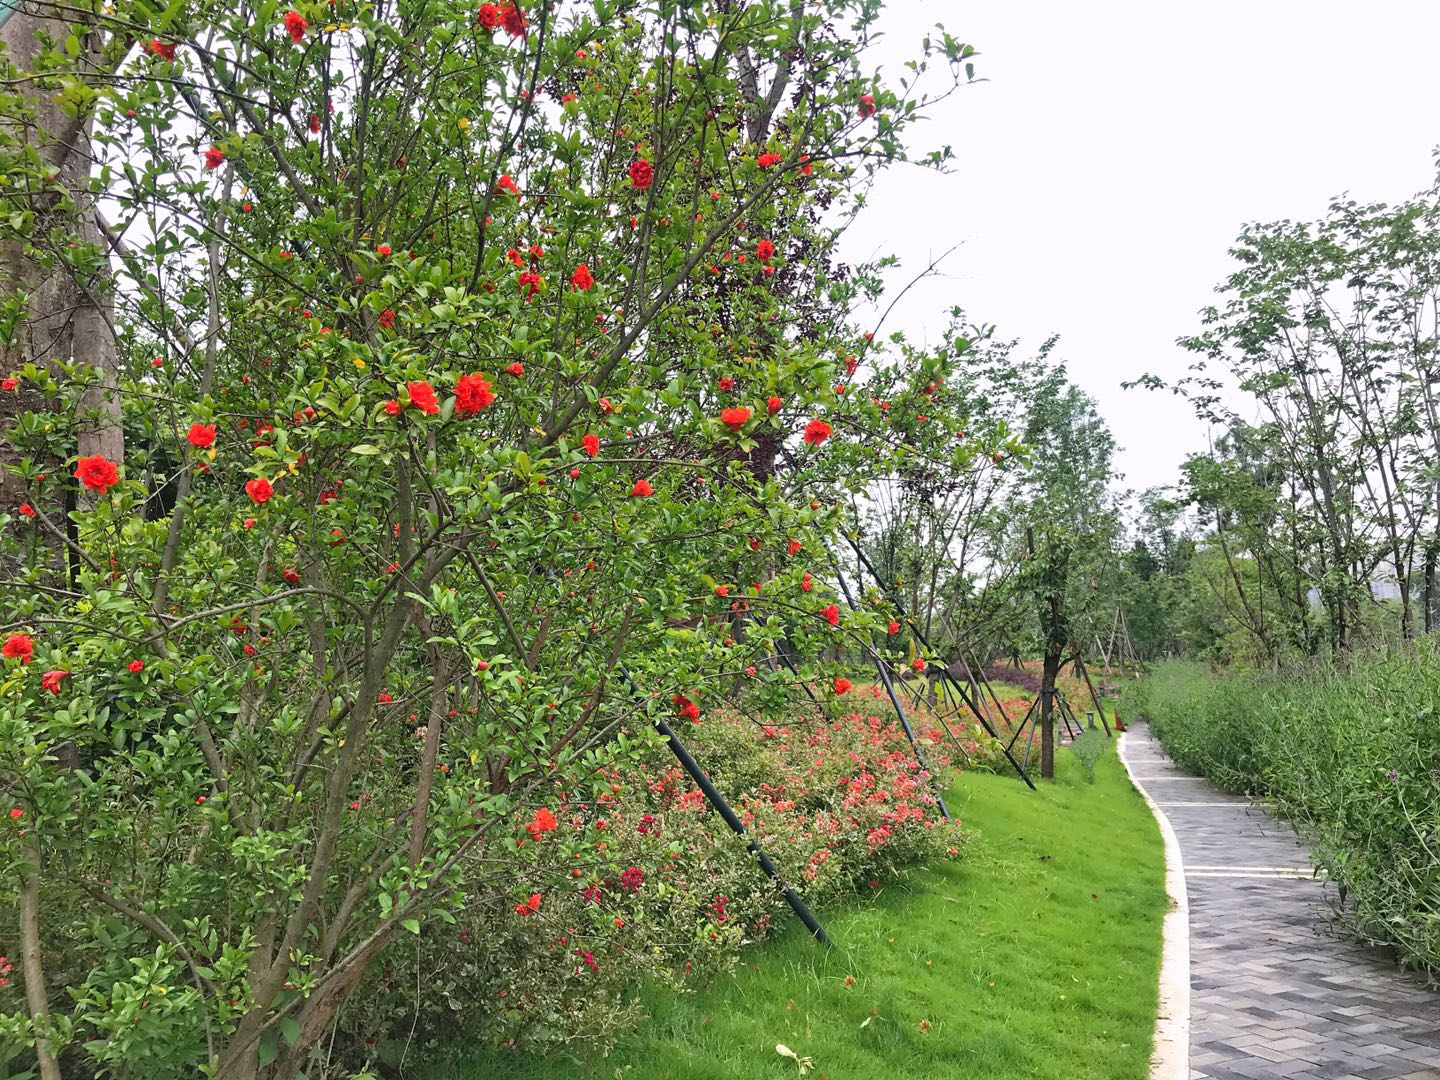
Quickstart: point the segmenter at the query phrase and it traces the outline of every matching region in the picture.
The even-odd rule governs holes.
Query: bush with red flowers
[[[852,314],[876,295],[876,268],[846,269],[830,219],[847,219],[872,172],[905,157],[906,126],[965,78],[969,47],[939,32],[926,40],[925,77],[884,95],[886,124],[862,123],[853,106],[874,67],[851,28],[875,17],[869,0],[823,0],[821,10],[759,0],[730,12],[533,4],[309,7],[268,13],[199,0],[176,19],[145,8],[89,11],[36,62],[0,86],[0,151],[17,194],[0,220],[0,246],[27,254],[4,315],[0,551],[13,595],[0,671],[0,788],[20,814],[0,834],[0,913],[30,963],[0,994],[0,1062],[37,1075],[328,1079],[369,1067],[401,1018],[399,964],[427,955],[427,1006],[487,997],[474,1011],[492,1036],[547,1042],[614,1030],[635,971],[713,970],[788,915],[653,738],[654,721],[675,722],[798,887],[823,901],[937,853],[929,789],[884,716],[803,721],[806,684],[826,701],[847,656],[888,645],[882,599],[844,610],[825,556],[873,486],[918,469],[953,476],[1014,445],[1006,432],[954,440],[965,406],[934,388],[963,378],[967,343],[926,352],[868,339]],[[751,108],[739,57],[769,86],[773,109]],[[75,143],[81,164],[56,171],[41,147]],[[698,58],[706,68],[704,94],[674,91]],[[122,45],[96,63],[91,40]]]
[[[643,739],[647,748],[635,762],[603,772],[593,790],[571,792],[572,801],[536,811],[559,822],[553,832],[537,833],[530,820],[520,833],[495,838],[494,858],[512,857],[518,873],[508,896],[476,888],[454,924],[433,924],[417,944],[423,971],[417,1023],[413,949],[374,969],[361,997],[366,1029],[429,1043],[461,1016],[471,1037],[539,1048],[582,1039],[604,1046],[643,1015],[638,992],[646,979],[681,990],[689,983],[730,970],[745,945],[764,939],[792,918],[785,902],[741,842],[722,829],[701,793],[658,740]],[[903,878],[907,868],[959,855],[966,834],[939,815],[931,776],[920,769],[903,731],[884,700],[872,695],[865,710],[828,720],[811,709],[758,729],[740,714],[718,710],[684,735],[789,883],[811,904],[827,904]],[[939,728],[920,721],[918,731],[931,766],[943,777],[950,769],[947,743]]]

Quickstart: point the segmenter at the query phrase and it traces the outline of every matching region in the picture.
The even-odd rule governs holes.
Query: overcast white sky
[[[1206,430],[1177,398],[1119,386],[1144,371],[1175,376],[1192,360],[1173,341],[1200,328],[1197,313],[1229,270],[1228,247],[1245,221],[1319,217],[1333,196],[1346,192],[1361,200],[1398,201],[1432,184],[1432,149],[1440,140],[1440,97],[1436,88],[1436,43],[1440,41],[1440,3],[1433,0],[1212,0],[1204,4],[1004,0],[960,5],[949,0],[891,0],[884,18],[889,38],[876,53],[892,74],[935,20],[980,50],[976,71],[990,80],[965,89],[939,109],[923,141],[952,143],[961,157],[954,175],[938,176],[909,168],[892,170],[846,244],[852,259],[892,251],[905,261],[898,284],[956,241],[945,279],[923,281],[899,306],[891,322],[918,339],[937,336],[951,303],[1031,346],[1058,332],[1072,379],[1095,398],[1123,449],[1119,466],[1134,489],[1172,482],[1186,453],[1205,447]]]

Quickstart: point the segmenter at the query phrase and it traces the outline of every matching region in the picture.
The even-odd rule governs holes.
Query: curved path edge
[[[1129,732],[1121,733],[1117,746],[1117,753],[1134,787],[1139,791],[1157,822],[1162,836],[1165,860],[1165,887],[1171,903],[1162,923],[1162,947],[1158,992],[1158,1010],[1149,1076],[1150,1080],[1188,1080],[1190,1049],[1190,971],[1189,908],[1183,860],[1178,838],[1168,818],[1134,774],[1125,751]]]

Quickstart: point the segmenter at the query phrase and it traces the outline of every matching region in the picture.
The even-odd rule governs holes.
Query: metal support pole
[[[1039,696],[1033,699],[1020,723],[1011,737],[1009,744],[1007,744],[1007,749],[1012,748],[1031,719],[1040,700]]]
[[[847,541],[858,557],[862,565],[872,576],[888,601],[905,620],[912,633],[928,652],[931,646],[900,601],[893,596],[881,580],[878,573],[857,543],[847,536]],[[945,678],[957,691],[964,702],[990,737],[1000,743],[1000,737],[984,714],[963,690],[947,669],[943,668]],[[1011,753],[1011,744],[1003,747],[1004,754],[1017,773],[1031,789],[1035,791],[1035,786],[1026,769]],[[995,697],[993,687],[990,694]]]
[[[1092,701],[1095,705],[1108,738],[1113,736],[1104,709],[1095,686],[1083,661],[1079,648],[1077,643],[1074,656],[1074,663],[1086,684]]]
[[[671,751],[714,809],[738,837],[746,841],[748,848],[756,857],[762,869],[779,887],[792,910],[817,940],[828,947],[833,945],[826,932],[805,903],[784,880],[777,868],[753,836],[748,833],[744,825],[703,769],[691,754],[663,716],[656,716],[655,727],[666,739]],[[621,666],[621,673],[637,697],[645,698],[626,668]]]
[[[1067,724],[1067,730],[1073,727],[1074,731],[1071,735],[1072,741],[1083,728],[1078,716],[1065,698],[1057,690],[1056,697],[1061,707],[1062,715],[1068,715]]]
[[[911,746],[917,761],[926,772],[930,770],[910,724],[905,710],[896,692],[885,661],[874,653],[876,667]],[[850,611],[858,610],[838,561],[831,552],[831,562]],[[940,809],[947,822],[953,819],[944,800],[937,778],[931,772],[931,783]]]
[[[782,647],[777,653],[782,663],[794,676],[824,718],[828,721],[834,720],[828,708],[805,681],[800,678],[800,672],[794,662]],[[787,637],[782,645],[789,647],[790,642]]]

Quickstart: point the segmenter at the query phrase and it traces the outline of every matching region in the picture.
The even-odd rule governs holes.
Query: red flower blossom
[[[143,670],[145,665],[143,660],[136,659],[129,662],[127,666],[129,671],[133,673],[138,673]]]
[[[900,622],[892,620],[887,624],[887,634],[893,635],[899,632],[900,628]]]
[[[497,182],[497,191],[505,191],[518,197],[520,194],[518,187],[512,177],[507,173],[500,176]]]
[[[492,384],[478,373],[461,376],[456,385],[456,413],[463,417],[471,416],[488,407],[496,400],[496,396],[492,391]]]
[[[633,162],[629,167],[629,176],[632,186],[636,190],[646,190],[652,185],[654,177],[653,165],[647,160],[641,159]]]
[[[392,309],[387,308],[382,311],[378,321],[381,328],[386,329],[393,329],[395,324],[396,312]]]
[[[807,592],[811,591],[813,588],[813,582],[810,574],[807,570],[802,576],[801,587],[802,591]]]
[[[767,152],[758,156],[757,161],[757,165],[762,169],[768,169],[783,161],[783,155],[773,152]]]
[[[833,685],[834,693],[838,695],[842,695],[848,692],[852,689],[852,683],[847,679],[843,677],[835,677]]]
[[[377,704],[386,705],[393,703],[393,698],[388,691],[382,691],[377,697]]]
[[[27,501],[19,507],[18,512],[24,517],[34,519],[37,515],[35,509]]]
[[[0,649],[0,655],[7,659],[20,659],[22,665],[30,663],[34,650],[33,639],[26,633],[17,632],[9,635]]]
[[[25,811],[21,808],[17,807],[12,807],[9,812],[9,816],[12,821],[17,820],[23,817]],[[9,970],[8,964],[6,970]]]
[[[768,239],[762,239],[757,243],[756,256],[761,261],[767,263],[774,257],[775,251],[773,243]]]
[[[118,470],[116,464],[100,455],[93,455],[79,458],[74,476],[84,487],[99,494],[104,495],[110,487],[118,483]]]
[[[751,409],[744,406],[725,408],[720,414],[721,421],[733,431],[739,431],[751,416]]]
[[[783,401],[777,396],[771,396],[766,399],[767,415],[773,415],[779,412],[783,407]]]
[[[45,672],[41,681],[42,688],[57,696],[60,692],[62,680],[71,674],[67,671],[58,669]]]
[[[629,891],[638,891],[644,880],[644,872],[637,867],[631,866],[621,874],[619,881],[621,886]]]
[[[485,3],[480,5],[477,15],[477,23],[488,30],[495,30],[498,26],[500,21],[499,6],[493,3]]]
[[[204,151],[204,165],[206,169],[213,170],[217,168],[226,160],[224,154],[219,148],[212,145],[208,150]]]
[[[833,428],[826,422],[819,419],[812,419],[805,428],[802,440],[809,445],[818,446],[832,436]]]
[[[570,279],[573,286],[579,290],[586,291],[593,287],[595,281],[586,264],[582,263],[577,266]]]
[[[926,667],[926,660],[922,657],[918,656],[911,662],[911,668],[917,672],[923,672]]]
[[[517,5],[507,4],[501,7],[499,13],[501,21],[507,33],[513,38],[524,37],[528,35],[528,25],[523,13]]]
[[[787,556],[792,557],[801,550],[803,545],[800,541],[794,539],[790,539],[787,544]]]
[[[301,14],[294,10],[290,10],[284,17],[284,27],[296,45],[302,42],[308,28],[308,22]]]
[[[649,482],[643,478],[636,481],[631,492],[631,497],[647,497],[653,494],[653,489]]]
[[[392,255],[392,248],[387,244],[380,244],[375,248],[377,255],[383,258]]]
[[[0,390],[7,392],[12,392],[18,389],[19,383],[19,379],[15,377],[7,377],[0,381]]]
[[[874,114],[876,110],[873,95],[868,93],[860,95],[858,105],[859,116],[863,119],[868,118]]]
[[[514,909],[517,915],[528,916],[538,911],[542,901],[542,895],[538,893],[531,894],[525,902],[516,904]]]
[[[598,436],[592,433],[588,433],[582,437],[581,442],[582,447],[585,453],[592,458],[597,455],[600,447],[600,442]]]
[[[391,399],[384,403],[384,411],[389,415],[394,416],[400,413],[402,408],[397,399]]]
[[[522,363],[518,362],[514,362],[505,369],[506,373],[514,377],[521,377],[524,373],[524,368]]]
[[[410,404],[425,414],[432,415],[439,412],[439,405],[433,388],[429,382],[424,380],[407,381],[406,386],[407,392],[410,398]]]
[[[677,716],[682,719],[687,719],[693,724],[699,724],[701,713],[699,705],[683,694],[674,694],[671,701],[677,707]]]
[[[820,615],[832,626],[838,626],[840,621],[838,607],[832,603],[820,611]]]
[[[268,501],[273,495],[273,487],[270,481],[264,477],[259,477],[249,480],[245,485],[244,490],[256,505],[262,504]]]
[[[558,826],[558,822],[552,812],[546,808],[540,808],[536,813],[532,821],[526,824],[526,828],[533,842],[538,842],[543,834],[555,830]]]
[[[166,43],[156,39],[152,39],[142,46],[144,52],[157,60],[174,61],[176,57],[176,45],[172,43]]]
[[[537,294],[543,282],[541,275],[534,271],[526,271],[518,275],[518,284],[523,289],[527,289],[526,298],[530,298]]]
[[[309,129],[312,134],[318,134],[321,129],[321,120],[318,113],[310,113],[308,120],[308,125]]]
[[[186,438],[191,445],[197,448],[207,448],[213,446],[216,436],[216,425],[208,425],[198,422],[193,422],[188,430]]]

